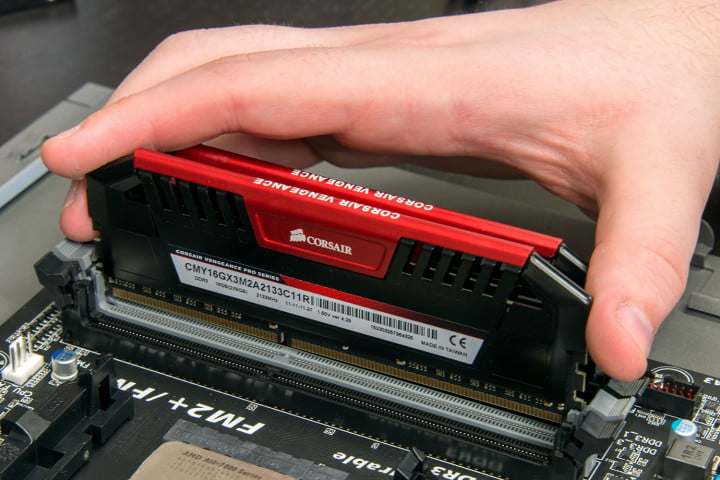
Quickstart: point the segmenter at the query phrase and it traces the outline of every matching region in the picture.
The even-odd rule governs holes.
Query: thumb
[[[621,380],[630,380],[641,376],[647,368],[646,361],[657,329],[678,301],[685,288],[690,260],[696,243],[701,215],[710,187],[706,180],[714,175],[703,172],[699,162],[683,162],[669,157],[667,152],[654,156],[647,150],[636,156],[630,151],[625,152],[621,162],[613,162],[613,171],[607,180],[605,188],[598,196],[600,209],[596,235],[596,246],[590,262],[586,287],[594,297],[586,332],[589,351],[598,366],[608,375]]]

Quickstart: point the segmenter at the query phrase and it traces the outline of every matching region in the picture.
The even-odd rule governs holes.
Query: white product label
[[[171,256],[176,272],[181,283],[245,301],[293,314],[329,325],[405,346],[467,364],[473,363],[483,343],[482,339],[355,303],[346,299],[353,296],[318,286],[322,294],[289,285],[293,279],[284,279],[277,275],[256,270],[251,267],[236,264],[178,249]],[[342,300],[328,295],[336,292]],[[388,309],[394,308],[388,304]]]

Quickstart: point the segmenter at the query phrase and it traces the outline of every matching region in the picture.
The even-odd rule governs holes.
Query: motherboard
[[[28,350],[42,357],[22,386],[6,380],[0,384],[0,405],[2,409],[2,478],[164,478],[151,471],[161,471],[170,478],[259,478],[267,470],[290,478],[345,479],[417,478],[459,480],[545,478],[529,458],[524,469],[507,461],[528,453],[491,445],[479,440],[475,449],[462,442],[450,443],[416,425],[388,422],[373,435],[344,425],[376,422],[372,415],[325,398],[271,386],[259,379],[233,379],[223,390],[183,379],[182,371],[196,366],[182,364],[181,359],[159,358],[157,362],[167,368],[150,368],[64,342],[62,318],[46,294],[42,292],[6,323],[0,332],[10,343],[24,337]],[[598,451],[584,479],[599,480],[662,479],[715,479],[720,472],[720,379],[668,365],[651,364],[655,384],[648,385],[660,398],[656,409],[644,406],[642,400],[631,407],[622,426],[604,451]],[[93,396],[113,398],[106,402],[123,408],[98,410],[113,413],[116,430],[107,438],[94,434],[88,414]],[[108,375],[113,384],[82,395],[76,393],[98,375]],[[418,461],[412,446],[429,439],[441,447]],[[698,386],[692,400],[677,385]],[[0,353],[3,368],[8,368],[12,351]],[[164,453],[163,447],[179,443],[182,448]],[[142,465],[151,461],[157,465],[144,474]],[[212,382],[218,371],[207,370],[208,384]],[[77,472],[70,467],[81,458]],[[72,417],[62,409],[76,409]],[[672,448],[677,442],[683,449]]]

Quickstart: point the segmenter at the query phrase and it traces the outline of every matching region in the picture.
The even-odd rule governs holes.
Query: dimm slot
[[[105,297],[105,283],[101,272],[94,269],[92,273],[95,285],[95,299],[98,312],[108,316],[118,318],[129,323],[164,334],[199,343],[215,349],[233,354],[240,354],[249,359],[388,401],[435,416],[552,451],[556,428],[539,421],[437,391],[306,352],[299,351],[286,346],[225,329],[181,315],[135,304],[119,299]]]

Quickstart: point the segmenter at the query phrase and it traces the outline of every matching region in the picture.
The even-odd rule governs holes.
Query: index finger
[[[121,98],[149,88],[196,67],[223,57],[267,51],[320,47],[339,47],[366,41],[393,27],[389,25],[376,24],[325,28],[304,28],[270,25],[248,25],[179,32],[165,39],[127,76],[110,97],[108,103],[113,103]]]
[[[451,124],[452,88],[441,88],[433,75],[417,76],[429,69],[422,66],[429,58],[414,48],[394,48],[380,55],[372,48],[316,48],[281,50],[222,58],[167,80],[158,85],[119,100],[91,116],[72,132],[49,140],[43,148],[43,158],[50,169],[61,175],[76,178],[101,165],[143,147],[161,150],[174,150],[197,144],[226,133],[239,132],[265,138],[288,139],[335,134],[347,145],[363,150],[394,153],[452,155],[457,144]],[[421,113],[414,103],[417,98],[424,98]],[[462,54],[448,52],[448,58]]]

